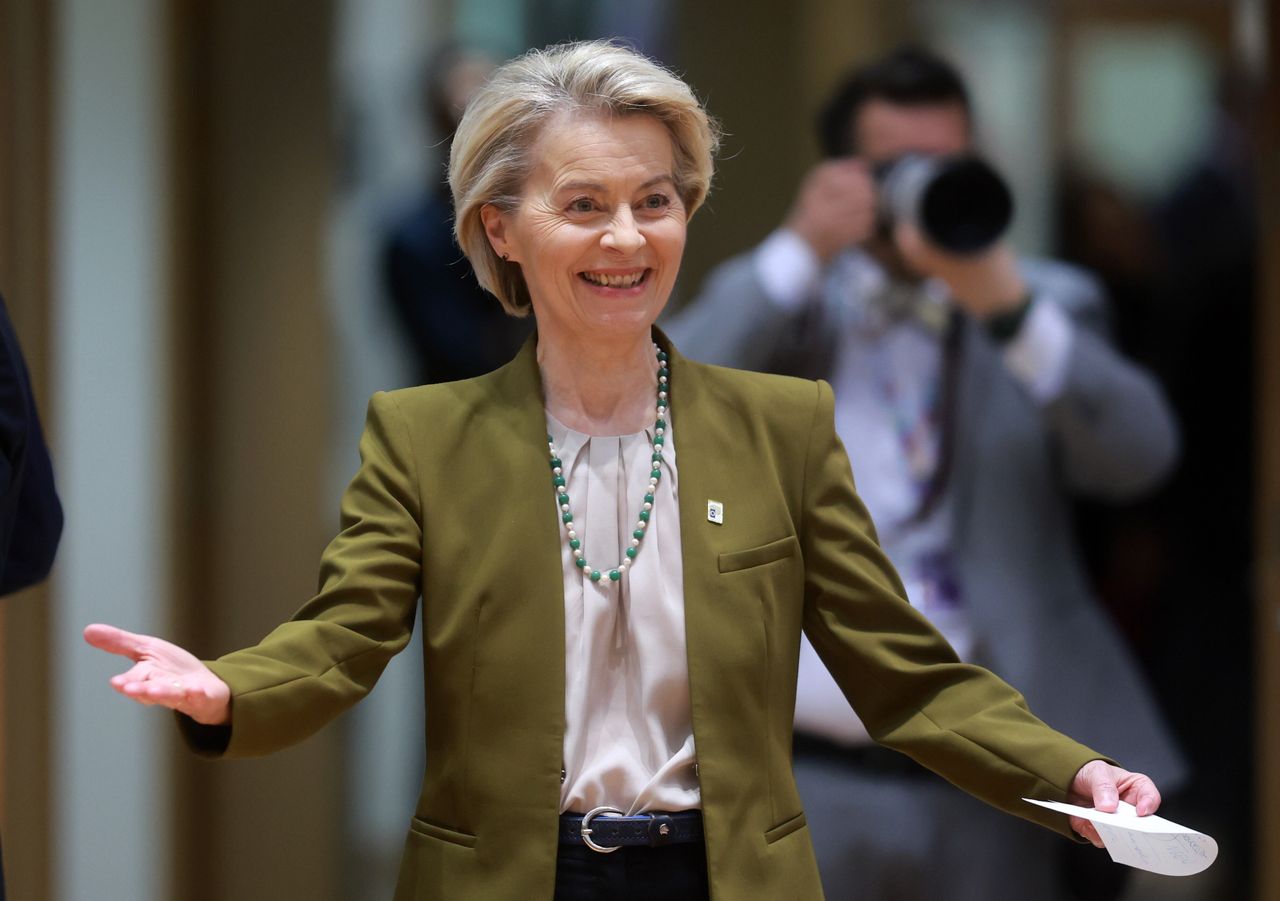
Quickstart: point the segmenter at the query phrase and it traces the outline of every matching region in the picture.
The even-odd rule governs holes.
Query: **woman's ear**
[[[486,235],[495,253],[506,261],[517,261],[513,255],[513,250],[507,236],[507,221],[503,212],[496,204],[488,203],[481,207],[480,214]]]

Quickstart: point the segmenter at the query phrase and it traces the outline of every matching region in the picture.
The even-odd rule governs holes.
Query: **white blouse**
[[[566,634],[566,722],[560,811],[585,813],[598,806],[616,807],[628,815],[653,810],[673,811],[701,808],[696,771],[685,635],[683,580],[675,451],[668,411],[661,479],[657,486],[651,519],[634,563],[619,582],[592,582],[577,565],[561,528]],[[625,436],[592,436],[570,429],[547,413],[547,426],[560,458],[575,525],[587,562],[607,572],[623,559],[640,512],[652,465],[652,429]]]

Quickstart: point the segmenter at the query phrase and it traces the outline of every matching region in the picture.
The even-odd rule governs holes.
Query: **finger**
[[[866,160],[860,157],[844,157],[829,161],[832,169],[846,175],[863,176],[870,176],[870,167]]]
[[[1099,834],[1093,824],[1088,820],[1078,817],[1070,817],[1070,825],[1077,833],[1090,842],[1096,847],[1103,849],[1104,845]]]
[[[87,644],[106,652],[130,657],[136,660],[142,651],[143,639],[146,637],[106,624],[91,624],[85,628],[83,634]]]
[[[893,235],[896,242],[904,251],[919,253],[926,247],[919,229],[913,223],[903,220],[899,220],[894,223]]]
[[[155,672],[155,665],[150,661],[143,660],[124,672],[110,678],[110,682],[113,687],[120,687],[131,682],[143,682],[152,677]]]
[[[1094,808],[1104,812],[1114,812],[1118,809],[1119,791],[1109,772],[1099,768],[1094,771],[1095,775],[1091,787],[1091,797]]]
[[[186,701],[189,689],[180,679],[153,679],[143,681],[129,682],[122,685],[118,690],[126,696],[145,704],[158,705],[176,709]]]
[[[1160,794],[1153,781],[1144,775],[1138,774],[1131,785],[1126,790],[1124,798],[1134,805],[1139,816],[1146,816],[1154,813],[1160,806],[1162,799]]]

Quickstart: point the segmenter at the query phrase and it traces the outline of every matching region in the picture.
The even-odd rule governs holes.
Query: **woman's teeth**
[[[625,288],[633,287],[641,282],[647,274],[643,271],[628,275],[608,275],[586,272],[581,273],[582,277],[589,282],[602,287]]]

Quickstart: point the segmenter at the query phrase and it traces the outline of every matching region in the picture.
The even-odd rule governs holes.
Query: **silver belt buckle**
[[[611,853],[617,850],[622,846],[601,846],[591,839],[592,831],[590,827],[591,821],[598,816],[607,814],[617,816],[624,816],[624,811],[608,806],[601,806],[593,809],[583,816],[580,828],[580,834],[587,847],[599,853]]]

